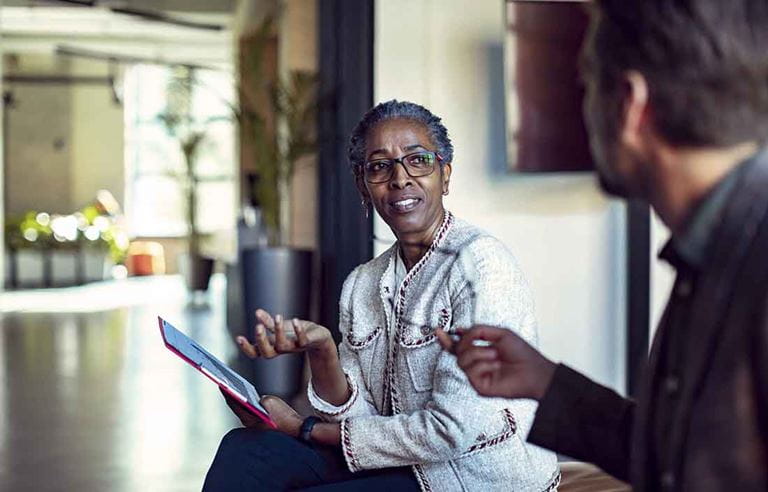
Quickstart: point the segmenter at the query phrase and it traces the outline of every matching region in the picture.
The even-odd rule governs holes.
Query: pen
[[[451,332],[446,332],[452,342],[457,343],[460,341],[464,333],[463,331],[449,331]]]
[[[466,331],[460,329],[456,329],[458,330],[446,332],[449,337],[453,343],[458,343],[463,337],[466,333]],[[472,345],[479,347],[488,347],[492,346],[492,343],[485,340],[477,339],[472,341]]]

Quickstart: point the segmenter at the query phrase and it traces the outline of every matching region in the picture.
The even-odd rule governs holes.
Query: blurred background
[[[4,232],[0,246],[0,490],[198,490],[222,435],[237,423],[215,388],[163,347],[155,317],[162,316],[249,378],[262,393],[279,394],[306,413],[302,392],[307,376],[301,357],[253,362],[239,358],[232,337],[251,332],[255,307],[315,320],[335,330],[340,286],[352,268],[388,248],[393,239],[385,223],[364,215],[346,160],[346,143],[352,127],[372,104],[394,98],[421,103],[443,118],[456,149],[448,208],[458,216],[490,231],[506,243],[517,257],[535,293],[542,351],[624,394],[634,394],[637,372],[672,279],[654,256],[668,234],[643,204],[628,204],[606,198],[597,187],[580,114],[582,91],[576,70],[578,51],[587,21],[583,2],[488,0],[0,0],[0,71],[2,75],[0,209]]]

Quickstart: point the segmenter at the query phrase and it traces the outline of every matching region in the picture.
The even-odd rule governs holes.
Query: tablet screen
[[[223,363],[197,343],[174,327],[164,319],[159,318],[160,324],[164,339],[167,345],[209,377],[235,394],[242,400],[247,402],[258,410],[268,415],[268,413],[259,402],[259,395],[253,385]]]

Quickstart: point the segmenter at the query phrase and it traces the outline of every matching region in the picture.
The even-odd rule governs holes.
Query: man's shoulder
[[[718,252],[726,255],[719,260],[737,270],[732,278],[737,292],[735,304],[745,306],[768,299],[765,293],[768,288],[768,191],[768,151],[762,151],[754,157],[748,168],[746,168],[738,186],[730,198],[730,203],[725,215],[718,239]]]
[[[735,233],[735,237],[761,244],[768,244],[768,148],[755,155],[752,160],[748,163],[738,187],[732,195],[730,213],[726,214],[725,220],[739,225],[731,228]],[[768,255],[761,255],[762,259],[768,262]]]

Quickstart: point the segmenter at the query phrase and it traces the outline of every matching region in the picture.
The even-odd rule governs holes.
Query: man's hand
[[[269,415],[276,425],[278,430],[294,437],[298,437],[301,425],[303,421],[302,417],[286,403],[281,399],[275,396],[267,395],[262,398],[260,402],[269,413]],[[263,420],[253,414],[237,400],[221,390],[227,404],[240,420],[243,425],[250,428],[271,429]]]
[[[457,343],[446,333],[438,328],[437,335],[443,348],[456,354],[459,367],[465,372],[470,382],[480,395],[513,398],[528,398],[539,400],[543,397],[555,371],[556,366],[511,330],[486,326],[475,326],[471,330],[459,332],[461,337]]]

